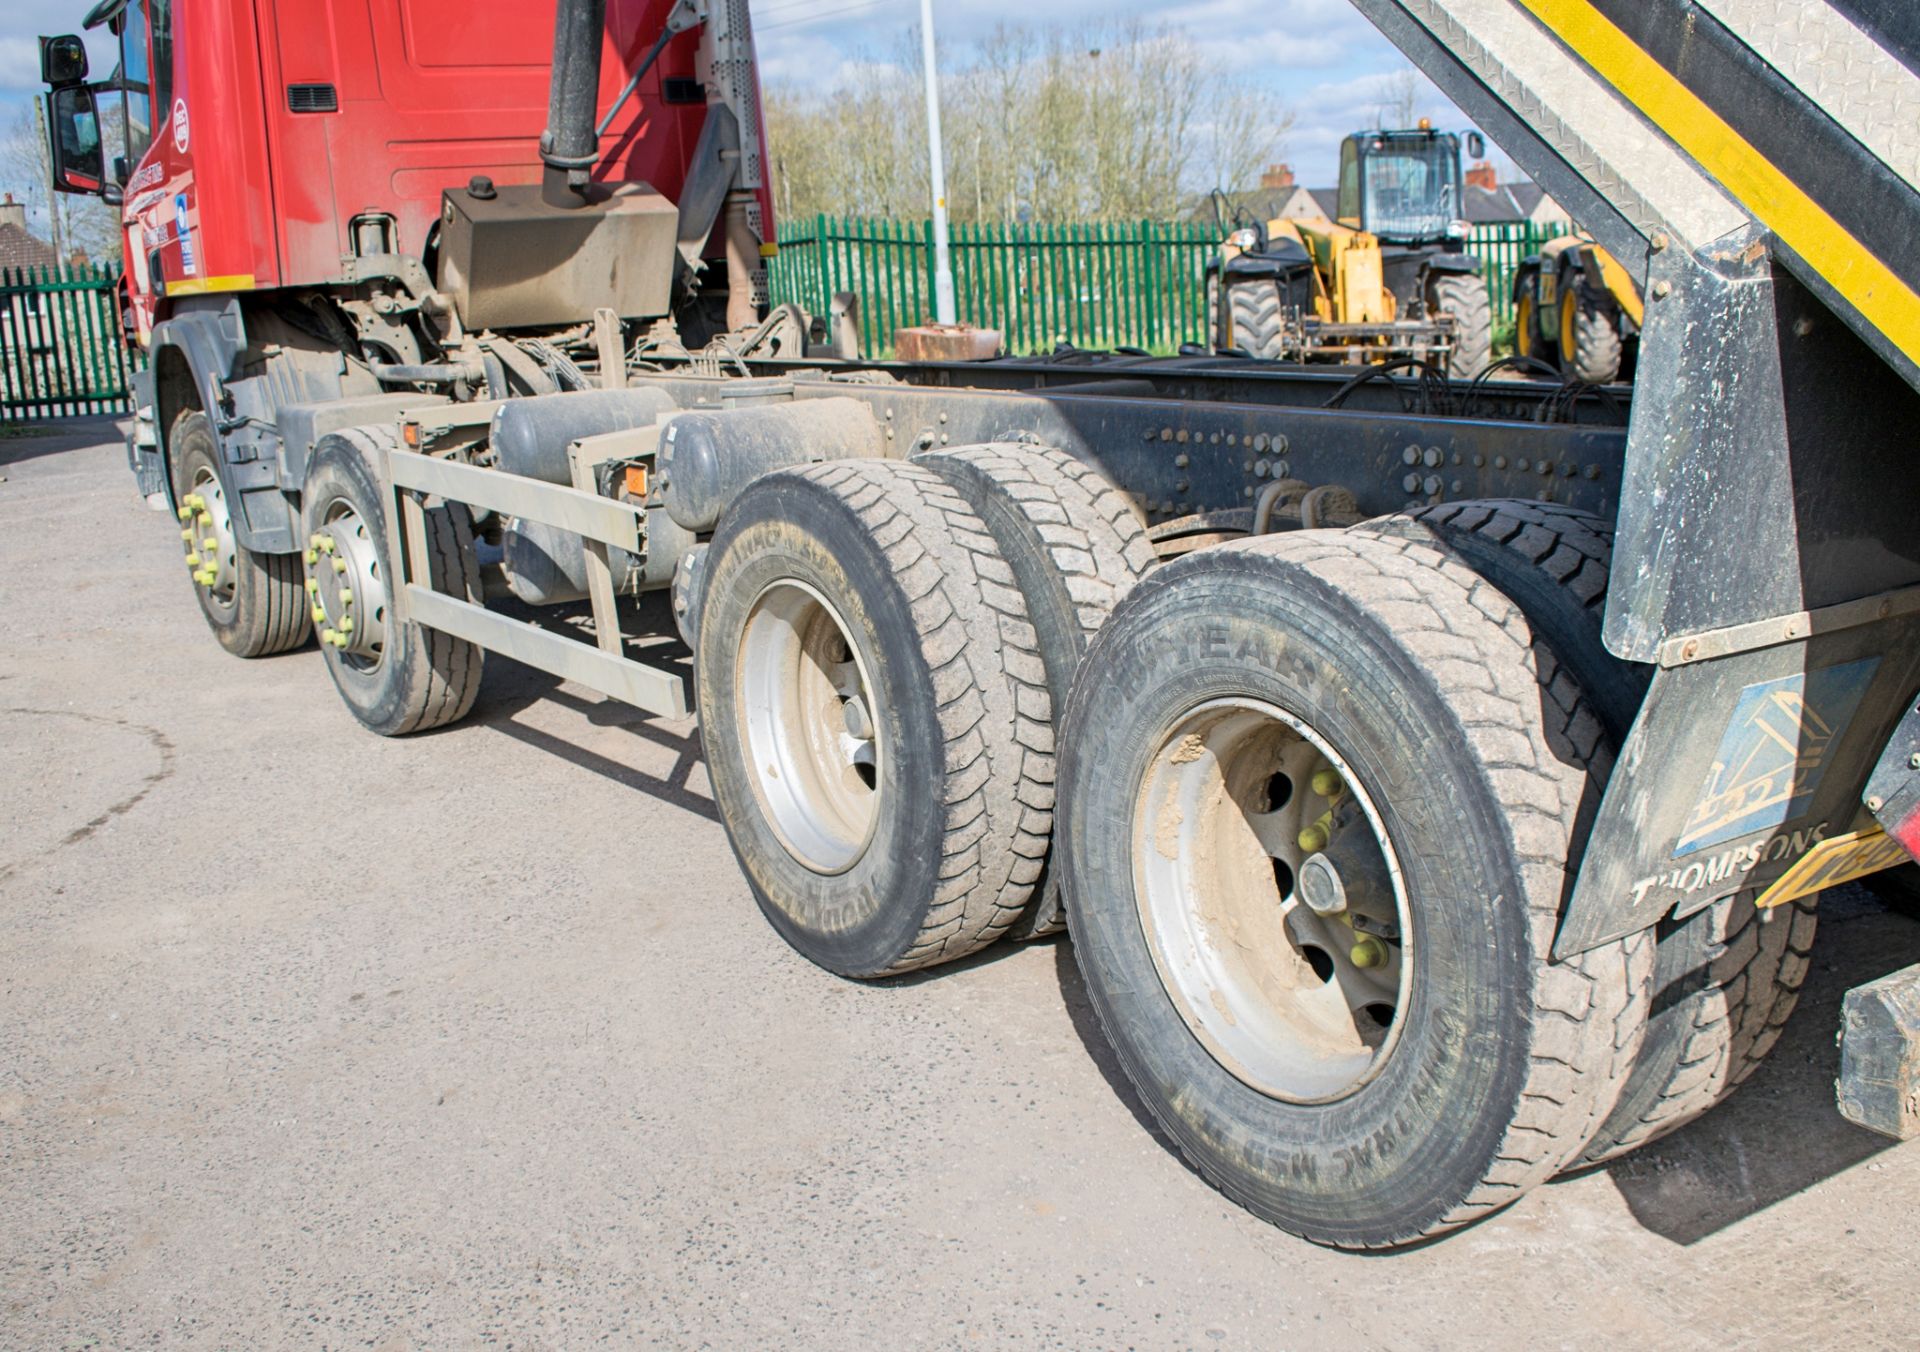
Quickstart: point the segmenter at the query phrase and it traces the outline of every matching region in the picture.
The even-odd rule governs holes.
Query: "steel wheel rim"
[[[338,497],[328,501],[319,515],[319,527],[309,538],[304,556],[307,572],[306,589],[314,623],[322,643],[344,666],[359,672],[374,672],[384,663],[387,593],[373,533],[352,502]]]
[[[880,816],[884,737],[865,663],[840,614],[817,590],[798,580],[783,580],[764,589],[751,605],[736,654],[736,708],[750,780],[764,816],[785,849],[806,868],[824,875],[842,874],[860,861],[871,842]]]
[[[1268,1098],[1301,1103],[1327,1102],[1353,1094],[1377,1075],[1397,1047],[1411,986],[1414,941],[1402,872],[1376,808],[1350,767],[1323,737],[1296,716],[1264,700],[1230,699],[1205,703],[1177,719],[1161,739],[1135,802],[1132,841],[1139,920],[1164,990],[1188,1029],[1224,1069]],[[1348,890],[1344,914],[1325,915],[1306,899],[1310,893],[1324,905],[1341,895],[1328,876]],[[1325,829],[1321,849],[1301,835],[1310,825]]]
[[[190,566],[196,558],[200,561],[195,577],[210,603],[224,611],[233,609],[237,595],[237,546],[229,508],[216,473],[209,465],[195,465],[185,510],[190,510],[190,515],[184,518],[183,541],[187,544]]]

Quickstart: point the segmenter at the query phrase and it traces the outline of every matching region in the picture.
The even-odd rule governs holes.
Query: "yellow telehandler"
[[[1641,293],[1629,272],[1597,243],[1583,235],[1567,235],[1549,242],[1539,253],[1525,258],[1516,272],[1513,289],[1516,323],[1515,354],[1556,367],[1568,378],[1597,386],[1630,377],[1644,311]]]
[[[1460,137],[1423,125],[1415,130],[1356,132],[1343,140],[1336,219],[1257,221],[1244,212],[1208,269],[1210,331],[1213,348],[1268,360],[1374,362],[1410,357],[1431,362],[1453,376],[1472,377],[1491,357],[1491,314],[1479,259],[1464,251],[1467,223],[1462,219]],[[1478,132],[1468,134],[1469,152],[1485,153]],[[1216,193],[1216,212],[1225,230],[1223,198]]]

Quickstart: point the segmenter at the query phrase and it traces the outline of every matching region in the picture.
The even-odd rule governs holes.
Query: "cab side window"
[[[125,99],[127,161],[129,170],[143,157],[152,140],[153,107],[149,41],[150,37],[146,0],[135,0],[125,9],[121,33],[121,81]]]
[[[151,35],[153,106],[163,123],[169,115],[174,96],[173,47],[171,25],[173,0],[148,0],[149,20]]]
[[[1358,227],[1362,217],[1360,198],[1360,180],[1357,149],[1354,139],[1349,138],[1342,142],[1337,204],[1337,216],[1340,221]]]

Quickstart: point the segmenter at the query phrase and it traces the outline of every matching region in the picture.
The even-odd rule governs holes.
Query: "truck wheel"
[[[1724,898],[1685,919],[1660,922],[1652,1008],[1645,1039],[1624,1092],[1577,1164],[1583,1167],[1611,1160],[1688,1123],[1721,1102],[1758,1067],[1776,1043],[1797,1002],[1807,972],[1817,924],[1816,898],[1802,898],[1763,918],[1754,905],[1752,891]]]
[[[1454,379],[1470,379],[1486,366],[1492,356],[1492,315],[1485,280],[1478,275],[1449,273],[1434,278],[1430,285],[1429,312],[1452,316],[1455,321],[1454,345],[1448,357],[1447,374]]]
[[[1648,1034],[1637,1058],[1626,1067],[1619,1101],[1577,1164],[1600,1163],[1683,1124],[1724,1098],[1767,1053],[1798,996],[1816,920],[1811,903],[1788,908],[1769,925],[1753,924],[1752,898],[1726,898],[1684,921],[1659,924]],[[1605,649],[1601,634],[1614,533],[1605,520],[1566,505],[1517,500],[1484,500],[1440,505],[1353,528],[1429,543],[1454,554],[1520,607],[1534,633],[1550,647],[1586,693],[1612,748],[1623,745],[1647,690],[1651,669],[1619,660]]]
[[[1585,293],[1583,288],[1572,286],[1563,293],[1560,316],[1561,346],[1564,372],[1570,377],[1587,384],[1598,385],[1611,383],[1619,378],[1622,361],[1622,345],[1617,326],[1608,310]]]
[[[1519,606],[1537,636],[1546,642],[1579,682],[1614,748],[1623,746],[1651,681],[1651,667],[1621,661],[1604,648],[1602,628],[1614,530],[1604,518],[1571,506],[1518,499],[1490,499],[1447,503],[1361,523],[1354,531],[1386,534],[1419,542],[1454,554]]]
[[[244,658],[268,656],[302,646],[311,634],[297,555],[260,554],[239,544],[232,517],[235,506],[227,501],[217,471],[218,443],[209,421],[201,411],[189,410],[176,417],[169,438],[175,499],[187,565],[194,579],[196,598],[209,627],[225,651]]]
[[[1357,1249],[1411,1243],[1501,1208],[1575,1157],[1609,1109],[1644,1022],[1653,946],[1644,932],[1561,963],[1549,957],[1563,892],[1596,800],[1607,753],[1596,717],[1512,604],[1440,552],[1379,536],[1314,531],[1224,545],[1166,564],[1134,589],[1090,648],[1062,724],[1061,836],[1076,957],[1107,1037],[1150,1110],[1207,1179],[1257,1214],[1313,1241]]]
[[[1122,597],[1156,561],[1155,550],[1129,499],[1091,466],[1057,449],[1006,441],[923,455],[917,459],[959,492],[987,526],[1011,570],[1036,635],[1053,709],[1061,708],[1088,643]],[[1008,934],[1022,940],[1063,928],[1058,871],[1049,866],[1032,902]]]
[[[1041,873],[1052,825],[1052,729],[1045,670],[1015,577],[978,514],[931,469],[892,461],[852,460],[769,474],[752,482],[727,509],[708,553],[695,673],[708,774],[731,844],[763,912],[789,945],[829,971],[859,978],[906,971],[961,957],[998,939],[1020,916]]]
[[[308,597],[330,675],[350,711],[363,725],[383,736],[401,735],[451,724],[469,712],[480,686],[483,653],[475,645],[410,621],[396,623],[388,611],[389,583],[397,574],[388,556],[385,510],[374,466],[383,445],[397,442],[386,428],[353,428],[321,438],[310,459],[303,489]],[[466,506],[449,502],[425,510],[429,577],[435,590],[478,603],[481,591],[470,517]]]
[[[1284,323],[1277,284],[1268,279],[1255,279],[1230,283],[1224,288],[1232,346],[1242,350],[1252,357],[1265,360],[1280,360],[1286,355]]]

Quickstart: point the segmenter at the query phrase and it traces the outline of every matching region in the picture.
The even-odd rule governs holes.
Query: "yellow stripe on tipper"
[[[1920,362],[1920,297],[1788,177],[1587,0],[1519,0],[1569,47],[1626,97],[1824,279],[1909,359]]]
[[[191,279],[170,280],[164,284],[164,293],[169,297],[175,297],[249,290],[254,289],[257,283],[253,274],[240,274]]]

